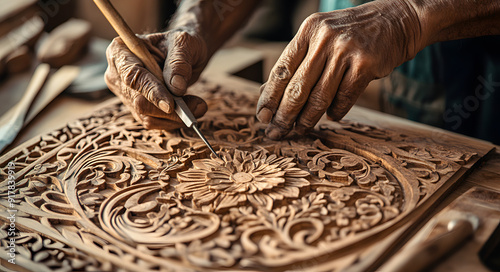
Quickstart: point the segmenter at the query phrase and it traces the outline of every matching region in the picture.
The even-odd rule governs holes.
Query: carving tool
[[[114,7],[109,0],[94,0],[95,3],[131,52],[135,54],[143,63],[148,70],[158,78],[160,82],[164,82],[162,70],[156,62],[149,51],[144,44],[142,40],[137,37]],[[176,105],[174,110],[186,126],[193,129],[208,147],[213,154],[218,157],[216,152],[198,128],[196,119],[182,98],[171,94],[173,97]]]
[[[82,55],[87,44],[90,33],[90,24],[82,20],[73,19],[62,24],[52,31],[41,44],[37,52],[37,57],[41,62],[36,69],[21,101],[0,118],[0,153],[7,146],[14,141],[21,129],[30,121],[47,105],[57,96],[69,86],[79,73],[79,68],[66,65],[75,61],[78,57]],[[52,74],[45,85],[45,82],[49,76],[51,67],[59,68],[56,73]],[[71,35],[63,35],[65,34],[72,31]]]
[[[45,83],[50,71],[50,66],[47,64],[40,64],[35,71],[24,95],[19,103],[15,105],[15,109],[11,114],[2,116],[0,123],[0,152],[14,140],[23,126],[25,117],[33,101]]]
[[[500,253],[500,222],[486,242],[483,246],[478,254],[482,263],[486,266],[493,271],[500,271],[500,257],[499,259]]]
[[[466,214],[460,218],[456,218],[449,221],[444,232],[441,233],[432,238],[420,241],[409,248],[400,256],[396,259],[389,260],[380,271],[399,271],[412,272],[423,271],[451,251],[461,246],[465,240],[473,234],[478,227],[479,223],[479,220],[477,216],[470,214]]]

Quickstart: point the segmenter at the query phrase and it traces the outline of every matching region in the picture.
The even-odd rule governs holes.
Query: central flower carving
[[[239,173],[232,174],[230,179],[234,182],[237,183],[246,184],[244,183],[249,183],[253,180],[253,176],[251,174],[244,172],[237,172]]]
[[[199,207],[208,205],[212,205],[217,210],[233,207],[248,202],[257,207],[265,207],[268,211],[272,209],[274,201],[286,198],[299,198],[300,188],[310,185],[307,178],[309,173],[297,167],[292,158],[281,158],[274,155],[269,155],[263,150],[256,151],[251,153],[238,150],[232,152],[221,152],[220,158],[193,160],[193,168],[178,174],[180,184],[176,186],[176,191],[185,197],[192,198],[194,204]]]

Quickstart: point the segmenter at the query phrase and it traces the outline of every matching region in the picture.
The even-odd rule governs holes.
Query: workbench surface
[[[344,119],[349,121],[395,131],[402,127],[407,131],[418,131],[418,133],[427,133],[431,138],[436,137],[440,141],[454,140],[459,139],[470,146],[476,146],[483,150],[490,150],[474,168],[471,173],[466,173],[465,179],[457,181],[452,190],[448,190],[442,198],[432,206],[432,210],[428,210],[423,220],[419,224],[420,228],[441,210],[446,208],[449,204],[473,187],[478,187],[500,193],[500,154],[499,149],[489,143],[479,140],[455,135],[451,133],[382,113],[355,106]],[[101,101],[87,101],[64,95],[59,97],[31,123],[24,129],[10,149],[35,136],[49,132],[93,110]],[[492,213],[489,218],[480,218],[480,220],[488,221],[487,228],[482,228],[481,232],[459,249],[450,258],[443,260],[433,271],[479,271],[488,271],[478,262],[477,251],[492,231],[494,226],[500,219],[500,211],[497,213]],[[208,81],[223,86],[228,86],[232,89],[249,90],[258,91],[259,84],[242,79],[221,74],[215,74],[208,72],[202,76]],[[397,249],[385,253],[391,255],[396,253]],[[417,229],[410,233],[414,235]],[[412,237],[406,237],[407,241]],[[462,256],[470,256],[465,258]]]

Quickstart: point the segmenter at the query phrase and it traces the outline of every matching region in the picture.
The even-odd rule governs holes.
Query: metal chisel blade
[[[214,155],[218,158],[220,158],[219,157],[213,148],[208,141],[204,136],[197,126],[197,121],[193,114],[190,110],[185,102],[182,97],[174,97],[174,100],[176,105],[175,110],[178,115],[183,122],[184,122],[186,126],[194,129],[194,130],[208,147]]]
[[[218,155],[208,141],[201,132],[198,128],[195,122],[192,126],[193,129],[199,136],[208,147],[214,155],[218,158],[220,157]]]

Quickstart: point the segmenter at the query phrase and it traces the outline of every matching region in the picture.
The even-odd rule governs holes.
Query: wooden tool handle
[[[116,10],[109,0],[94,0],[95,3],[110,23],[126,45],[129,49],[133,53],[140,59],[148,70],[152,73],[162,82],[164,82],[162,70],[161,69],[149,51],[146,47],[141,39],[137,37],[124,20]]]
[[[116,10],[108,0],[94,0],[95,3],[122,39],[131,52],[135,54],[143,63],[148,70],[152,73],[165,85],[162,70],[157,63],[141,39],[136,36]],[[184,98],[170,94],[174,98],[175,104],[175,111],[186,126],[195,129],[196,132],[206,144],[214,155],[218,158],[218,155],[196,126],[197,121],[195,117],[183,99]]]
[[[422,271],[429,266],[434,263],[455,248],[459,247],[461,243],[474,232],[473,225],[468,221],[463,219],[458,221],[452,229],[429,240],[423,242],[407,250],[403,256],[389,263],[384,267],[383,271],[412,272]]]
[[[91,24],[86,21],[78,19],[71,19],[52,30],[46,39],[42,43],[37,51],[37,57],[41,62],[50,64],[52,68],[58,68],[75,62],[85,55],[87,49],[91,38]]]
[[[20,101],[16,106],[16,116],[18,116],[24,120],[25,116],[29,110],[30,106],[40,90],[43,86],[50,72],[50,65],[42,63],[36,69],[32,77],[25,93]]]

